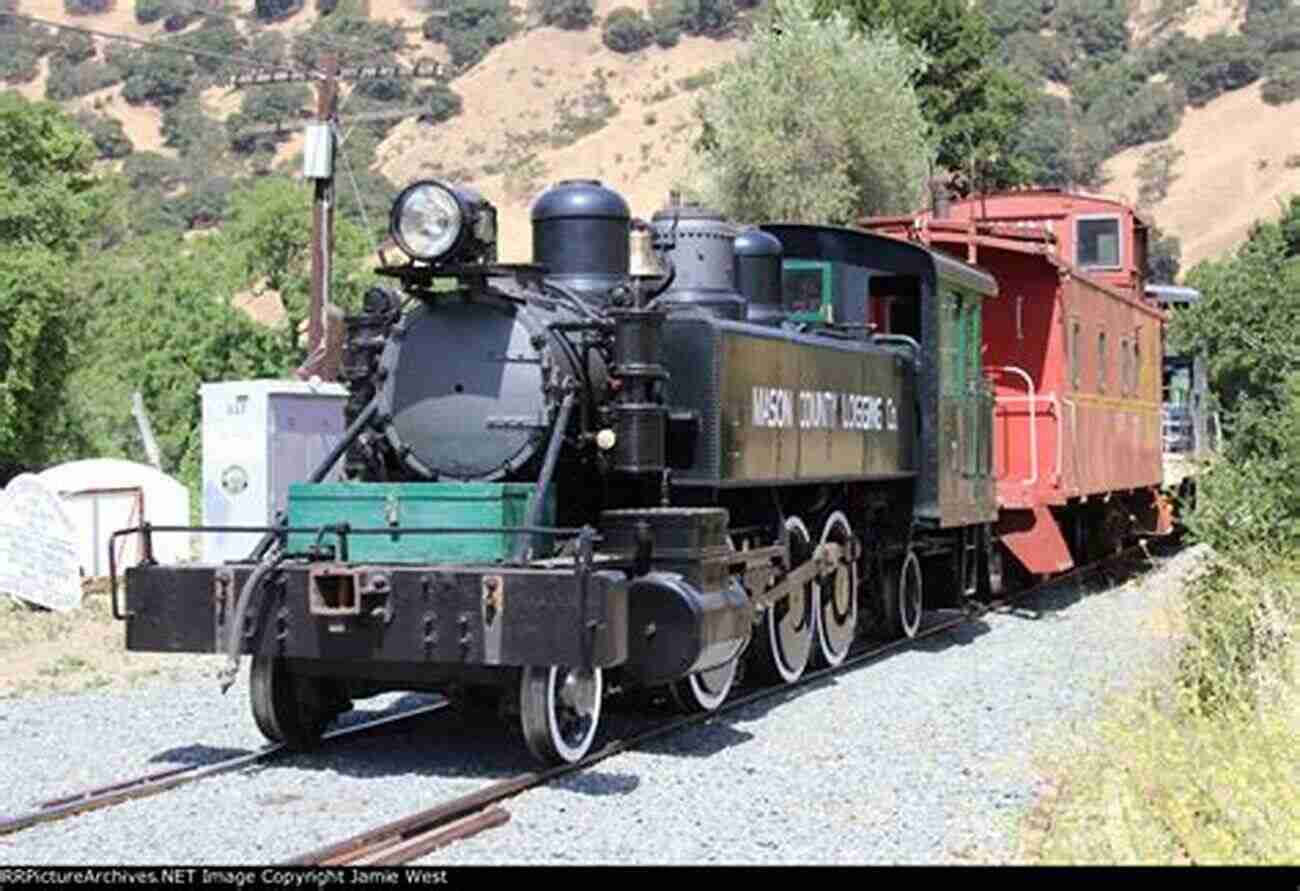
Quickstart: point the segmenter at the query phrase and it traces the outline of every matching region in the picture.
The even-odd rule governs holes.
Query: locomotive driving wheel
[[[574,763],[584,758],[591,746],[598,728],[603,690],[602,669],[585,669],[562,666],[529,666],[522,670],[519,699],[521,727],[528,750],[539,760],[548,763]]]
[[[282,743],[294,750],[309,750],[318,743],[327,725],[340,713],[350,708],[351,704],[336,681],[295,674],[286,659],[258,654],[253,659],[250,677],[250,698],[254,717],[259,729],[267,739]]]
[[[757,633],[754,650],[755,668],[759,674],[769,680],[793,683],[804,673],[812,654],[816,624],[816,583],[813,579],[768,608],[762,621],[763,628]],[[799,517],[793,516],[786,519],[785,528],[789,536],[792,570],[810,559],[813,549],[807,527]]]
[[[846,657],[855,635],[858,615],[857,580],[856,564],[851,561],[848,566],[840,566],[819,578],[816,587],[818,605],[816,614],[817,628],[818,658],[821,663],[831,667],[840,665]],[[826,520],[821,537],[821,543],[833,542],[842,546],[852,555],[853,536],[851,527],[844,513],[836,510]]]

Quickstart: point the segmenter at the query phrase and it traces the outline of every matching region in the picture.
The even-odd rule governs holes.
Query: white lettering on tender
[[[868,394],[804,390],[796,392],[789,389],[757,386],[752,388],[752,411],[751,422],[754,427],[788,429],[796,426],[796,404],[797,408],[797,426],[804,430],[894,431],[898,429],[898,409],[893,399]]]

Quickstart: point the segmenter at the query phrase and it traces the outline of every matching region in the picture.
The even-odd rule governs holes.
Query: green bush
[[[602,31],[602,42],[611,50],[622,53],[635,52],[648,46],[654,39],[655,35],[651,25],[639,11],[626,7],[620,7],[610,12],[606,19]]]
[[[1128,4],[1123,0],[1058,0],[1052,18],[1053,27],[1058,36],[1073,49],[1076,57],[1096,63],[1112,62],[1121,58],[1128,47]]]
[[[1061,187],[1073,185],[1095,188],[1101,184],[1103,163],[1110,153],[1110,140],[1102,129],[1081,115],[1071,113],[1066,100],[1041,92],[1032,99],[1026,116],[1011,148],[1011,152],[1030,167],[1030,181],[1039,185]]]
[[[183,179],[183,167],[179,161],[156,152],[146,151],[132,153],[123,164],[123,173],[132,189],[143,190],[170,191],[180,185]]]
[[[648,10],[648,16],[654,36],[654,41],[659,47],[668,48],[674,46],[679,42],[682,31],[676,0],[651,0]]]
[[[249,43],[230,20],[206,16],[197,29],[166,40],[170,45],[200,50],[211,55],[195,56],[193,64],[201,71],[211,75],[217,75],[234,70],[238,64],[222,58],[245,53]]]
[[[984,6],[991,30],[1000,37],[1004,38],[1017,33],[1038,33],[1048,21],[1044,11],[1045,7],[1051,8],[1041,0],[984,0]]]
[[[87,61],[75,65],[51,64],[45,90],[46,97],[54,101],[63,101],[85,95],[121,82],[123,78],[122,72],[113,65],[96,61]]]
[[[416,95],[416,102],[428,110],[421,115],[421,120],[431,123],[438,123],[451,119],[462,112],[463,102],[462,97],[444,83],[439,82],[422,88]]]
[[[253,86],[245,90],[241,108],[243,115],[251,121],[279,127],[292,126],[309,112],[313,95],[308,85],[297,83],[283,83]]]
[[[125,84],[122,95],[130,104],[149,104],[166,109],[176,104],[189,90],[192,81],[198,69],[192,58],[186,55],[155,49],[141,49],[122,54],[125,64]]]
[[[96,52],[93,37],[76,32],[68,32],[64,36],[52,53],[52,61],[57,61],[69,65],[73,65],[95,58]]]
[[[255,0],[254,11],[256,17],[264,21],[276,21],[288,18],[298,13],[303,8],[303,0]]]
[[[65,11],[71,15],[96,15],[110,11],[115,4],[115,0],[63,0]]]
[[[1145,275],[1149,282],[1174,284],[1180,271],[1181,255],[1181,242],[1179,237],[1163,234],[1158,226],[1153,225],[1148,233]]]
[[[1263,69],[1264,59],[1258,48],[1242,35],[1215,34],[1202,41],[1177,33],[1148,53],[1144,68],[1151,74],[1163,72],[1183,88],[1190,104],[1199,107],[1225,92],[1245,86],[1258,79]]]
[[[591,0],[530,0],[529,10],[542,24],[570,30],[580,30],[589,27],[593,23],[594,11]]]
[[[1271,73],[1268,79],[1261,87],[1261,98],[1270,105],[1278,105],[1290,102],[1300,97],[1300,68],[1285,67]]]
[[[113,159],[125,157],[132,153],[133,145],[125,133],[122,123],[117,118],[86,112],[77,115],[77,121],[90,135],[95,145],[99,159]]]
[[[426,39],[444,43],[447,47],[454,66],[459,69],[467,68],[483,57],[491,48],[504,42],[518,29],[514,10],[507,0],[433,0],[434,13],[424,23],[423,32]]]
[[[1004,60],[1014,68],[1032,77],[1045,78],[1060,82],[1068,82],[1072,75],[1070,54],[1056,38],[1033,32],[1017,32],[1004,39],[1002,46]]]
[[[140,24],[150,24],[159,20],[170,14],[173,9],[172,0],[135,0],[135,19]]]

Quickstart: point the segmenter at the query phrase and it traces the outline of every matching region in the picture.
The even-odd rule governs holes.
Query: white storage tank
[[[341,438],[344,431],[345,388],[340,384],[278,380],[253,380],[202,384],[202,430],[203,526],[269,526],[277,512],[285,509],[289,484],[305,480]],[[257,534],[217,533],[201,535],[203,562],[246,559],[261,537]],[[342,468],[341,460],[327,479],[338,479]]]

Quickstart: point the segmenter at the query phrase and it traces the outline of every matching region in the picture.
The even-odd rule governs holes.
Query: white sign
[[[76,532],[60,498],[33,474],[22,474],[12,480],[0,495],[0,590],[26,601],[57,611],[69,611],[81,605],[81,587]]]

